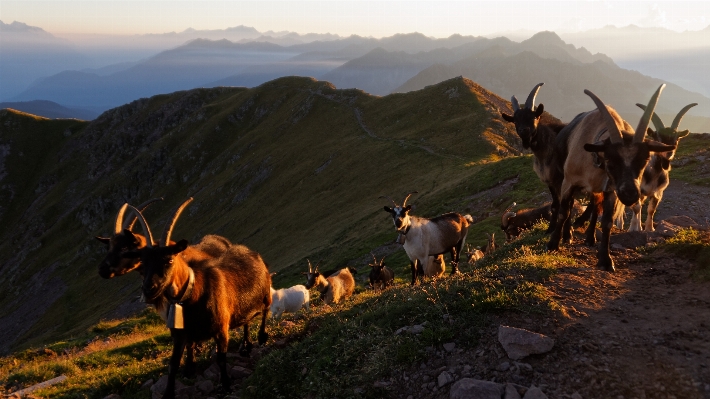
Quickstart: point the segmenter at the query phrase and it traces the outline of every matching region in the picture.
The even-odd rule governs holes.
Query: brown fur
[[[326,304],[336,304],[343,300],[348,298],[353,294],[355,286],[354,278],[348,268],[346,267],[326,278],[318,272],[312,273],[308,273],[308,281],[307,288],[315,287],[321,294],[322,298]]]

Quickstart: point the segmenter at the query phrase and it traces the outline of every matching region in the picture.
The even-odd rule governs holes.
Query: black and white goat
[[[561,187],[560,206],[556,228],[553,232],[547,245],[548,250],[558,250],[562,234],[562,226],[567,222],[573,203],[573,195],[577,189],[589,193],[603,193],[602,239],[598,246],[598,267],[608,271],[614,271],[614,264],[609,254],[609,238],[615,211],[620,210],[619,201],[627,206],[635,205],[641,197],[640,189],[641,175],[649,160],[651,153],[672,151],[676,146],[663,144],[656,141],[645,140],[645,133],[661,92],[665,85],[661,85],[650,99],[645,112],[635,130],[616,113],[611,107],[607,107],[598,97],[588,90],[583,91],[596,103],[597,109],[579,115],[558,134],[555,145],[559,155],[564,157],[564,179]]]
[[[379,198],[387,198],[393,203],[394,209],[384,205],[384,210],[392,215],[393,220],[396,230],[405,237],[404,248],[410,260],[412,275],[412,286],[416,283],[418,274],[423,274],[424,265],[428,264],[430,256],[437,256],[450,252],[452,261],[452,274],[458,273],[458,265],[468,231],[469,225],[474,222],[470,215],[463,216],[457,213],[448,213],[432,218],[425,218],[409,215],[412,205],[406,205],[407,199],[417,191],[408,194],[400,207],[397,203],[389,197],[383,196]]]
[[[660,117],[654,112],[652,116],[652,121],[656,130],[648,130],[649,135],[655,140],[664,144],[677,146],[671,151],[654,153],[651,158],[642,175],[641,190],[641,197],[638,203],[632,206],[633,214],[628,231],[642,231],[641,212],[643,203],[648,197],[647,215],[645,226],[645,231],[654,232],[653,220],[657,207],[663,197],[663,193],[669,184],[669,175],[671,168],[670,162],[674,157],[679,141],[690,133],[689,130],[677,131],[683,116],[698,103],[693,103],[684,107],[675,117],[670,127],[665,127]],[[641,104],[635,104],[645,111],[646,107]]]
[[[260,254],[242,245],[233,245],[219,258],[205,257],[203,261],[189,264],[179,255],[189,247],[185,239],[173,244],[170,238],[174,226],[184,208],[190,201],[186,201],[175,213],[160,243],[156,243],[147,222],[138,209],[132,208],[142,226],[147,240],[144,248],[124,254],[127,258],[140,258],[144,276],[142,290],[147,301],[152,302],[163,296],[171,303],[168,323],[173,341],[173,350],[169,365],[168,382],[163,399],[175,398],[175,379],[184,348],[190,344],[214,338],[217,345],[217,363],[220,369],[222,386],[226,391],[230,390],[231,380],[226,369],[226,356],[230,329],[243,326],[244,334],[240,347],[240,354],[247,356],[253,346],[249,340],[249,322],[261,314],[261,324],[258,335],[258,343],[263,344],[268,339],[265,324],[271,303],[271,276]]]
[[[369,276],[369,282],[371,287],[375,290],[378,286],[382,289],[386,288],[394,283],[394,271],[387,267],[384,263],[385,257],[378,261],[374,254],[372,254],[373,258],[373,263],[369,265],[371,269]]]

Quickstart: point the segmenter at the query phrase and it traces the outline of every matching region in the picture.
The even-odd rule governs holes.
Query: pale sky
[[[73,34],[110,34],[123,35],[182,31],[188,28],[201,29],[220,29],[240,25],[251,26],[262,32],[270,30],[304,33],[334,33],[344,36],[355,34],[363,36],[383,37],[398,33],[420,32],[428,36],[447,37],[455,33],[466,35],[484,35],[517,30],[571,32],[600,28],[606,25],[625,26],[631,24],[647,27],[662,27],[677,31],[705,29],[710,23],[710,1],[484,1],[233,1],[195,0],[173,1],[149,0],[121,1],[109,0],[72,1],[54,0],[0,0],[0,20],[6,23],[17,21],[40,27],[54,35]]]

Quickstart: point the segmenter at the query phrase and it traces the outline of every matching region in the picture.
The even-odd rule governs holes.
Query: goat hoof
[[[614,272],[616,271],[614,263],[614,261],[610,258],[606,259],[600,259],[597,264],[599,268],[608,272]]]
[[[586,239],[585,241],[585,245],[589,247],[594,247],[596,244],[596,239]]]
[[[555,251],[559,250],[559,244],[550,242],[547,245],[547,250],[548,252]]]
[[[245,342],[247,343],[242,343],[242,344],[239,349],[239,354],[244,357],[248,357],[250,354],[253,347],[253,344],[250,342]]]

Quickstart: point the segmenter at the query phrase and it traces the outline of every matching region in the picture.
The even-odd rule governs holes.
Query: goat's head
[[[650,136],[655,140],[667,145],[673,145],[677,147],[679,141],[690,133],[689,130],[678,131],[679,124],[686,113],[693,107],[697,105],[697,103],[693,103],[685,106],[675,117],[670,127],[666,127],[659,116],[654,112],[651,119],[656,130],[647,129]],[[668,169],[669,164],[668,161],[672,160],[675,154],[675,148],[674,150],[667,152],[661,154],[665,160],[664,165],[664,169]],[[643,110],[646,111],[646,106],[637,103],[636,105]]]
[[[397,205],[395,201],[391,198],[387,196],[381,196],[378,198],[387,198],[393,203],[394,207],[392,208],[384,205],[384,210],[392,215],[394,224],[397,231],[403,232],[406,234],[407,229],[410,225],[410,218],[408,213],[412,209],[412,205],[406,205],[408,198],[413,194],[419,193],[415,191],[407,194],[401,206]]]
[[[527,149],[535,145],[537,137],[537,128],[540,118],[544,111],[544,105],[540,104],[535,108],[534,101],[539,89],[545,83],[538,83],[529,94],[524,106],[521,108],[515,95],[511,99],[512,107],[514,112],[512,116],[506,113],[501,112],[502,119],[515,124],[517,134],[521,138],[523,147]]]
[[[119,210],[115,220],[113,236],[109,237],[94,237],[106,245],[108,252],[99,265],[99,275],[107,279],[122,275],[140,267],[140,260],[125,258],[122,255],[127,252],[136,250],[146,246],[146,241],[145,237],[139,234],[133,234],[132,229],[137,219],[137,215],[133,215],[129,220],[124,220],[126,211],[129,205],[126,202]],[[138,206],[139,210],[143,211],[154,202],[161,200],[163,198],[156,198],[148,201]]]
[[[143,274],[142,290],[147,302],[151,302],[164,294],[175,298],[181,288],[175,285],[175,276],[176,270],[187,270],[187,263],[178,254],[187,248],[188,242],[183,239],[172,245],[170,239],[174,226],[182,212],[193,199],[189,198],[177,209],[172,218],[166,225],[162,239],[158,244],[154,240],[150,227],[140,211],[133,208],[143,229],[146,236],[146,247],[137,250],[125,253],[124,257],[131,259],[139,259],[142,264]]]
[[[504,212],[501,219],[501,228],[504,232],[505,231],[507,230],[510,218],[515,217],[516,213],[511,210],[517,205],[514,201]]]
[[[584,145],[584,149],[590,152],[603,153],[604,167],[609,178],[616,190],[618,198],[624,205],[629,206],[637,203],[640,197],[640,187],[641,175],[649,160],[651,152],[663,152],[675,150],[675,145],[668,145],[652,140],[645,140],[646,131],[661,92],[666,84],[662,84],[656,91],[650,100],[642,117],[635,131],[623,132],[619,129],[614,119],[602,101],[590,91],[585,89],[585,93],[593,99],[605,123],[605,127],[609,134],[608,138],[603,141]]]
[[[373,257],[373,263],[369,264],[371,268],[371,273],[370,271],[369,277],[370,285],[374,285],[376,282],[381,280],[382,278],[381,274],[385,266],[384,261],[384,256],[379,262],[376,258],[375,255],[371,253]]]
[[[309,289],[313,288],[318,282],[319,278],[324,278],[318,270],[318,268],[321,262],[319,261],[315,267],[312,266],[310,260],[306,260],[308,261],[308,272],[301,273],[306,276],[306,288]]]

